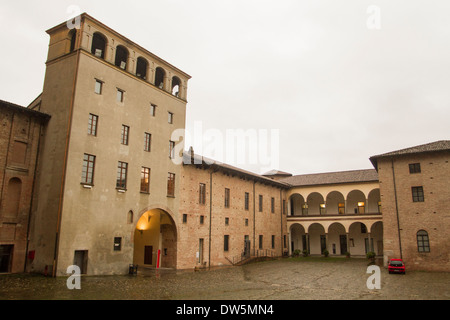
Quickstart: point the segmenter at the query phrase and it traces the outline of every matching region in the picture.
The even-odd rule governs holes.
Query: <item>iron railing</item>
[[[241,262],[251,258],[270,257],[272,258],[276,256],[274,252],[272,250],[266,249],[249,249],[251,250],[242,251],[240,255],[234,256],[231,260],[232,264],[235,265]]]

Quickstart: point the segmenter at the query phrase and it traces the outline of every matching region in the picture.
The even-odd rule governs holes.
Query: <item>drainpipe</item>
[[[211,239],[212,229],[211,225],[212,221],[212,174],[218,171],[215,169],[211,169],[210,174],[210,209],[209,228],[209,239],[208,258],[208,265],[209,269],[211,266]]]
[[[256,223],[255,216],[256,218],[255,212],[256,214],[255,207],[255,185],[256,181],[253,181],[253,240],[254,254],[256,254],[256,238],[255,231],[256,233],[255,226],[256,228]]]
[[[34,170],[33,175],[33,180],[31,193],[30,206],[28,217],[26,239],[25,261],[24,266],[24,273],[26,272],[28,257],[30,230],[31,220],[33,205],[34,194],[35,190],[36,178],[36,174],[38,169],[39,157],[40,147],[41,143],[42,127],[44,124],[43,122],[39,122],[39,134],[36,153]]]
[[[397,225],[398,231],[399,245],[400,255],[400,259],[403,259],[402,256],[401,233],[400,235],[401,228],[400,230],[399,213],[398,206],[397,193],[395,176],[394,161],[393,157],[392,159],[391,157],[392,174],[393,176],[394,194],[396,211]]]

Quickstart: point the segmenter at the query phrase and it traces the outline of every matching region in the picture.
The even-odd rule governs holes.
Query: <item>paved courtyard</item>
[[[450,273],[408,272],[404,275],[390,275],[385,268],[381,268],[381,289],[368,290],[366,282],[371,275],[367,273],[367,259],[326,258],[289,258],[273,261],[261,262],[238,267],[226,267],[205,271],[142,270],[135,276],[119,276],[81,277],[81,290],[69,290],[66,285],[67,278],[47,278],[42,276],[20,275],[0,275],[0,300],[26,300],[30,299],[59,300],[103,300],[107,299],[124,300],[243,300],[314,300],[318,299],[333,300],[384,300],[389,299],[450,300]]]

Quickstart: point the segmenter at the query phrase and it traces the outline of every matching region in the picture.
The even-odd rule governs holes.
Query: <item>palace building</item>
[[[253,257],[282,257],[305,251],[312,255],[328,254],[338,256],[364,257],[367,252],[373,251],[386,262],[391,258],[403,258],[410,269],[449,271],[449,209],[450,141],[442,141],[372,157],[374,169],[302,175],[296,175],[276,170],[260,175],[203,157],[173,138],[174,131],[185,129],[189,75],[88,15],[83,13],[77,30],[64,23],[47,30],[50,40],[42,94],[25,108],[0,100],[1,137],[0,238],[0,273],[36,272],[62,277],[69,266],[76,265],[87,275],[127,274],[130,266],[186,269],[239,264]]]

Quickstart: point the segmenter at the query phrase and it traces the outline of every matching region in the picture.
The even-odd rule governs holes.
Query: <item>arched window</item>
[[[76,29],[72,29],[69,34],[70,42],[70,52],[74,51],[76,43],[76,38],[77,34]]]
[[[180,89],[181,81],[178,77],[174,76],[172,79],[172,94],[178,97]]]
[[[101,34],[97,32],[93,34],[91,53],[98,57],[103,59],[105,58],[106,44],[106,38]]]
[[[148,64],[147,60],[141,57],[140,56],[137,60],[137,63],[136,76],[142,79],[146,80],[147,76],[147,72]]]
[[[8,183],[7,196],[8,201],[6,201],[5,215],[8,217],[17,217],[19,212],[22,184],[21,180],[18,178],[11,178]]]
[[[127,215],[127,222],[128,224],[132,224],[134,219],[134,214],[132,210],[130,210]]]
[[[126,70],[126,67],[128,59],[128,50],[124,47],[120,45],[118,47],[117,45],[116,52],[115,65],[121,68],[122,69]]]
[[[430,248],[429,241],[428,233],[424,230],[421,230],[417,232],[417,240],[418,252],[430,252]]]
[[[155,86],[160,87],[158,88],[163,89],[164,83],[165,72],[163,68],[158,67],[156,68],[155,79]]]

